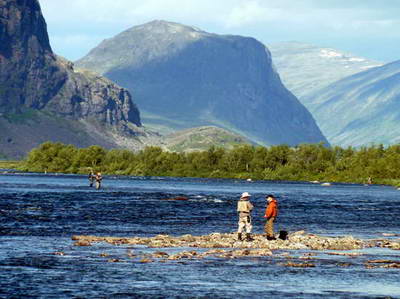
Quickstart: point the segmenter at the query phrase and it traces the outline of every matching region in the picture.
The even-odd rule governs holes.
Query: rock
[[[54,255],[63,256],[66,254],[63,252],[54,252]]]
[[[305,233],[305,231],[303,230],[299,231],[297,231],[293,233],[290,233],[289,236],[295,236],[304,235]]]
[[[213,248],[217,249],[228,248],[248,249],[277,250],[287,249],[290,250],[308,249],[315,250],[348,250],[359,249],[369,245],[370,243],[350,237],[344,237],[336,238],[319,236],[302,232],[292,233],[290,239],[285,241],[281,240],[277,240],[273,242],[267,241],[263,235],[253,234],[254,240],[250,242],[240,242],[236,240],[237,234],[233,233],[228,234],[214,233],[203,236],[194,236],[189,234],[178,237],[166,235],[159,235],[152,237],[117,238],[109,237],[79,236],[72,236],[76,242],[86,242],[90,243],[99,242],[106,242],[115,245],[144,245],[148,247],[161,248],[182,247],[205,248]],[[384,246],[390,246],[395,247],[399,243],[386,242]],[[342,255],[356,255],[352,253],[345,253]]]
[[[153,262],[153,260],[146,258],[144,258],[140,260],[140,263],[149,263]]]
[[[131,252],[133,251],[131,251],[131,250],[127,250],[127,256],[131,258],[133,258],[137,256]]]
[[[114,258],[115,259],[108,259],[108,262],[113,263],[119,262],[122,260],[118,259]]]
[[[107,257],[110,255],[106,253],[100,253],[99,256],[102,257]]]
[[[334,252],[328,252],[325,254],[331,255],[346,256],[354,257],[355,256],[361,256],[364,254],[360,253],[350,253]]]
[[[168,258],[168,260],[176,260],[185,259],[189,259],[193,258],[197,256],[197,252],[195,251],[184,251],[173,255],[170,255]]]
[[[91,246],[91,243],[89,241],[83,240],[78,240],[80,241],[76,241],[74,244],[74,246]]]
[[[388,264],[381,267],[383,268],[400,268],[400,264],[398,263],[392,263],[394,264]]]
[[[382,264],[399,264],[400,266],[400,261],[388,260],[370,260],[366,262],[369,263],[373,263],[377,264],[376,263],[380,264],[384,263]]]
[[[315,267],[315,264],[309,263],[299,263],[289,262],[285,264],[283,264],[283,266],[288,267],[306,268]]]
[[[313,252],[312,252],[308,252],[303,254],[305,256],[315,256],[318,254]]]
[[[337,263],[337,266],[342,267],[349,267],[353,264],[347,263]]]
[[[385,260],[381,259],[383,260],[370,260],[365,263],[365,267],[368,269],[378,268],[400,268],[400,261],[392,260]]]
[[[156,252],[151,255],[155,258],[168,258],[169,256],[169,254],[165,252],[158,251]]]
[[[389,240],[375,240],[375,244],[374,245],[378,247],[388,248],[396,250],[400,250],[400,242],[396,242]]]
[[[193,242],[197,240],[191,235],[189,234],[185,235],[184,235],[179,238],[181,240],[187,242]]]
[[[80,147],[99,144],[109,147],[116,146],[121,143],[123,138],[133,138],[139,134],[141,125],[140,114],[128,91],[103,77],[88,71],[77,70],[72,63],[54,54],[51,48],[47,31],[46,23],[43,17],[38,0],[23,1],[15,0],[0,0],[0,111],[1,115],[17,116],[25,121],[18,124],[0,116],[0,126],[5,126],[8,133],[13,142],[0,142],[0,146],[3,152],[10,156],[17,156],[25,154],[35,146],[46,141],[61,141],[65,143],[73,143]]]

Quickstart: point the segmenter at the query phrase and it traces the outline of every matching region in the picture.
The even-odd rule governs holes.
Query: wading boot
[[[242,233],[238,233],[238,239],[239,241],[243,241],[242,237]]]
[[[247,233],[246,236],[246,241],[253,241],[254,239],[254,237],[253,239],[250,233]]]

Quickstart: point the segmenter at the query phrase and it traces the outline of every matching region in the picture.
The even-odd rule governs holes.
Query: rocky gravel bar
[[[287,241],[278,238],[275,240],[267,240],[265,236],[261,234],[253,234],[254,241],[238,241],[236,233],[213,233],[208,235],[198,236],[194,236],[189,234],[180,236],[161,235],[157,235],[153,237],[109,237],[87,236],[80,236],[76,235],[72,237],[75,246],[89,246],[93,243],[104,242],[116,245],[143,245],[149,248],[189,248],[238,249],[255,249],[272,251],[273,250],[352,250],[373,247],[383,247],[400,250],[400,239],[383,239],[367,240],[357,239],[351,236],[335,237],[330,237],[307,233],[303,231],[300,231],[289,234]]]

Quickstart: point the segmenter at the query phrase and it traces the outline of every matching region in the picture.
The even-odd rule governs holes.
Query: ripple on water
[[[25,175],[0,175],[0,297],[22,296],[29,292],[38,297],[125,297],[129,296],[168,297],[206,297],[221,298],[242,297],[343,298],[358,298],[386,296],[399,297],[400,270],[396,269],[366,269],[364,264],[367,260],[376,258],[399,259],[399,251],[377,248],[365,249],[359,257],[330,256],[324,253],[315,257],[316,268],[290,268],[282,266],[288,259],[276,253],[271,257],[231,259],[210,258],[192,260],[143,263],[128,256],[127,250],[145,254],[153,249],[97,244],[87,247],[74,247],[70,239],[72,235],[134,236],[152,236],[158,234],[182,235],[187,234],[200,235],[215,232],[234,232],[237,228],[236,200],[244,190],[252,194],[254,232],[261,233],[264,225],[265,194],[273,193],[278,196],[280,212],[276,228],[292,231],[304,229],[310,232],[331,235],[352,235],[365,238],[382,238],[382,233],[398,233],[400,229],[397,212],[399,203],[398,191],[384,186],[370,188],[354,185],[336,185],[326,188],[311,184],[268,182],[248,182],[236,180],[228,180],[113,177],[104,181],[104,189],[97,191],[88,187],[86,176],[75,176]],[[160,199],[186,195],[189,201],[164,201]],[[304,252],[298,251],[293,258],[299,262]],[[107,262],[110,258],[120,262]],[[64,252],[57,256],[55,252]]]

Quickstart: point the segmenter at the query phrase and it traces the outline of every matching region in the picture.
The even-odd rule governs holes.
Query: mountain
[[[309,96],[308,100],[309,106],[322,130],[332,144],[336,144],[344,146],[352,145],[356,146],[373,144],[391,144],[400,143],[400,60],[380,67],[373,68],[363,72],[344,78]]]
[[[185,152],[204,150],[208,150],[211,146],[222,147],[226,149],[232,149],[235,145],[246,144],[252,144],[249,140],[242,136],[217,127],[209,126],[204,126],[180,131],[164,136],[161,143],[164,148],[170,151],[178,152],[187,151]]]
[[[258,143],[267,145],[284,143],[292,145],[307,142],[326,142],[310,113],[304,107],[284,86],[272,66],[271,55],[265,46],[253,38],[239,36],[211,34],[196,28],[166,21],[155,21],[131,28],[110,39],[105,40],[76,63],[81,68],[93,70],[116,82],[133,93],[140,109],[143,123],[148,126],[164,132],[168,132],[201,126],[217,126],[238,133]]]
[[[0,125],[2,129],[0,135],[0,154],[9,157],[21,157],[30,149],[44,141],[60,141],[81,146],[96,144],[107,146],[116,146],[127,143],[126,139],[139,135],[141,124],[139,112],[127,90],[120,87],[105,78],[86,71],[75,71],[73,64],[55,55],[50,47],[46,24],[41,12],[38,0],[1,0],[0,5]]]
[[[298,97],[301,102],[308,108],[307,96],[324,87],[343,78],[368,69],[374,67],[383,65],[383,63],[356,56],[339,50],[328,48],[319,47],[305,43],[293,42],[285,42],[267,45],[272,54],[274,64],[278,71],[285,86]]]

